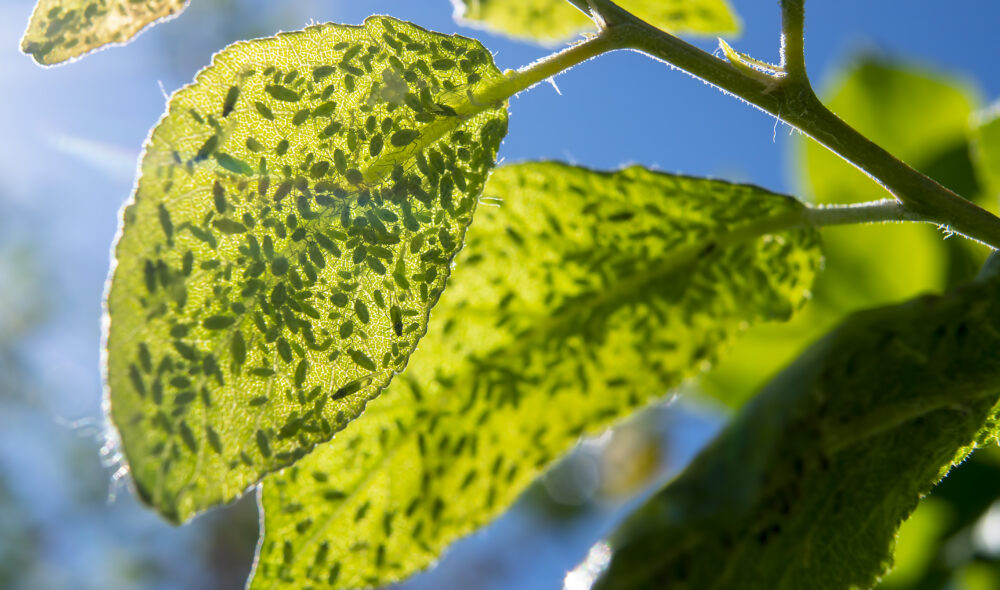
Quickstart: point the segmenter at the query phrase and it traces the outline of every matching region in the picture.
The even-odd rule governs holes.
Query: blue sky
[[[18,358],[28,369],[25,391],[0,391],[0,397],[26,396],[37,410],[0,418],[0,472],[16,473],[14,488],[35,510],[76,524],[53,536],[51,561],[69,576],[100,570],[107,553],[150,538],[162,539],[149,549],[173,555],[190,544],[195,533],[171,530],[125,500],[85,517],[74,511],[76,496],[64,490],[78,484],[64,469],[65,454],[81,445],[99,496],[110,475],[97,461],[101,395],[99,366],[100,304],[119,207],[129,195],[142,142],[163,111],[166,94],[190,81],[216,50],[233,41],[325,21],[357,23],[372,13],[390,14],[436,30],[461,33],[482,39],[502,69],[519,67],[547,54],[546,50],[454,24],[448,0],[320,1],[198,0],[179,18],[148,30],[126,48],[111,48],[69,65],[43,70],[16,50],[32,7],[32,0],[4,0],[0,8],[0,251],[24,243],[33,252],[41,293],[28,297],[15,294],[13,278],[0,267],[0,307],[20,313],[42,305],[47,319],[18,343]],[[750,182],[788,193],[796,190],[789,162],[789,131],[769,116],[642,55],[622,52],[596,59],[558,77],[556,86],[544,84],[511,100],[511,130],[500,151],[503,160],[560,159],[599,168],[615,168],[633,161],[672,172]],[[952,73],[978,94],[983,105],[1000,99],[996,34],[1000,5],[990,0],[965,0],[945,6],[938,2],[844,0],[808,3],[806,59],[815,84],[822,89],[853,56],[869,52]],[[741,0],[732,2],[744,21],[744,34],[730,42],[738,49],[766,61],[778,59],[778,1]],[[523,587],[550,587],[552,578],[584,554],[588,542],[554,554],[541,551],[548,573]],[[92,587],[116,587],[121,580],[101,578]],[[162,587],[184,587],[183,575]],[[715,40],[698,40],[699,45],[714,51]],[[90,550],[60,564],[83,545]],[[696,430],[688,441],[703,440],[705,430]],[[58,576],[44,579],[52,587],[62,587]],[[96,534],[107,545],[87,545]]]

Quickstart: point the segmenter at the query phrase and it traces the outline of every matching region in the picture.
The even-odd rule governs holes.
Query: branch
[[[636,18],[608,28],[603,33],[617,38],[619,43],[665,62],[750,103],[780,119],[812,138],[867,174],[903,203],[910,212],[947,227],[952,231],[995,248],[1000,248],[1000,219],[905,164],[855,130],[826,108],[803,79],[786,76],[779,80],[768,80],[761,76],[752,76],[725,60],[716,57]],[[793,4],[801,8],[803,0],[791,0],[784,3],[783,8]],[[788,59],[794,59],[794,54],[789,47]]]

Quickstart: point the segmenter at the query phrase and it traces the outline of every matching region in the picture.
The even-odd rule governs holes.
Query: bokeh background
[[[101,299],[120,207],[131,191],[142,142],[163,111],[167,94],[185,84],[227,43],[326,21],[359,23],[371,13],[390,14],[435,30],[478,36],[492,51],[501,69],[519,67],[547,54],[550,50],[455,24],[448,0],[293,0],[195,0],[182,16],[148,30],[126,48],[110,48],[65,66],[43,70],[16,49],[34,0],[4,0],[0,5],[0,589],[241,589],[252,560],[258,524],[253,497],[211,512],[178,529],[135,503],[113,449],[105,444],[99,364]],[[552,589],[648,490],[680,470],[760,381],[846,311],[958,282],[972,272],[983,252],[942,240],[932,227],[913,233],[893,227],[874,229],[897,246],[888,263],[862,239],[829,235],[831,279],[817,287],[817,304],[790,328],[762,327],[705,381],[686,386],[686,395],[664,392],[666,401],[609,435],[583,443],[498,522],[453,546],[437,567],[401,586],[408,589],[493,588]],[[880,196],[866,181],[807,145],[776,120],[683,74],[637,54],[624,52],[599,58],[511,100],[511,130],[500,151],[502,160],[558,159],[609,170],[634,161],[661,170],[747,182],[823,202]],[[996,211],[998,197],[976,166],[975,142],[967,124],[1000,96],[1000,49],[996,43],[1000,5],[990,0],[935,2],[843,0],[808,4],[807,61],[812,78],[844,117],[957,190]],[[905,526],[899,544],[900,566],[883,587],[983,590],[1000,587],[1000,452],[987,448],[958,468]],[[779,25],[777,1],[733,0],[745,31],[731,43],[761,60],[777,61]],[[695,40],[712,52],[715,40]]]

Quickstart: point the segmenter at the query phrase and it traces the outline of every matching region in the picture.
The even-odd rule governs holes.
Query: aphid
[[[310,172],[310,176],[314,179],[319,179],[326,175],[330,167],[330,162],[328,161],[322,160],[312,165]]]
[[[139,395],[139,396],[144,398],[146,395],[146,389],[138,368],[133,364],[129,366],[129,378],[131,381],[134,388]]]
[[[356,299],[354,303],[354,309],[356,315],[363,324],[368,324],[370,317],[369,311],[367,305],[361,299]]]
[[[401,312],[400,308],[396,305],[393,305],[390,309],[390,318],[392,323],[393,329],[397,337],[401,337],[403,328]]]
[[[369,150],[371,157],[375,157],[379,155],[383,148],[383,137],[379,134],[375,134],[370,141]]]
[[[274,117],[273,113],[270,108],[266,105],[258,101],[254,101],[254,106],[257,111],[260,115],[266,119],[274,121]]]
[[[213,199],[216,210],[220,213],[225,213],[227,207],[227,203],[225,199],[225,191],[221,183],[217,179],[213,184]]]
[[[233,110],[239,97],[240,89],[236,86],[231,86],[228,91],[224,101],[222,112],[222,117],[227,117]]]
[[[325,564],[328,555],[329,547],[328,542],[324,541],[319,546],[316,553],[314,560],[314,564],[317,566],[321,566]]]
[[[365,262],[373,271],[380,275],[384,276],[387,272],[385,265],[377,258],[371,257],[367,257]]]
[[[340,574],[341,566],[339,562],[336,562],[330,569],[329,575],[327,581],[327,582],[331,587],[335,585]]]
[[[309,118],[311,111],[308,107],[304,109],[301,109],[294,114],[292,118],[292,125],[298,126],[302,124]]]
[[[235,323],[235,318],[231,316],[215,315],[205,319],[202,324],[205,329],[212,330],[219,330],[227,328]]]
[[[317,82],[335,72],[335,67],[326,65],[314,68],[313,73],[313,80]]]
[[[218,454],[222,454],[222,444],[221,439],[215,430],[210,425],[206,425],[206,437],[211,448]]]
[[[362,386],[360,381],[355,380],[337,390],[331,397],[334,400],[339,400],[360,390]]]
[[[298,364],[295,371],[294,376],[295,385],[301,388],[304,383],[306,378],[309,365],[308,360],[302,359]]]
[[[158,216],[161,227],[168,241],[171,241],[174,229],[169,212],[161,202],[158,207]]]
[[[179,424],[179,429],[182,440],[192,453],[197,452],[197,442],[189,426],[182,420]]]
[[[244,233],[248,230],[242,223],[226,218],[217,218],[212,221],[212,225],[221,232],[228,235],[235,235]]]
[[[273,274],[278,275],[284,275],[289,269],[289,262],[287,258],[281,257],[277,257],[272,260],[271,265],[271,270]]]
[[[264,90],[270,95],[277,100],[288,102],[297,102],[300,98],[299,94],[293,90],[284,86],[277,84],[270,84],[265,86]]]
[[[222,168],[239,175],[249,176],[253,174],[253,168],[245,162],[226,153],[219,152],[214,155],[217,162]]]
[[[195,162],[199,162],[204,160],[215,151],[218,146],[219,139],[217,135],[213,135],[200,147],[193,160]]]
[[[355,364],[369,371],[376,371],[376,366],[373,360],[366,354],[362,351],[350,349],[348,352]]]
[[[357,185],[363,183],[363,175],[359,170],[355,168],[345,170],[347,171],[344,174],[345,179],[352,184]]]
[[[354,517],[354,521],[357,522],[364,518],[370,506],[370,502],[366,501],[358,508],[356,512]]]
[[[277,349],[279,354],[284,362],[287,363],[291,362],[292,358],[292,352],[289,344],[285,338],[279,337],[277,340]]]
[[[256,443],[262,455],[266,458],[271,456],[270,438],[261,430],[256,430]]]
[[[147,373],[150,373],[152,369],[152,361],[148,346],[144,343],[140,343],[138,346],[138,356],[142,370]]]

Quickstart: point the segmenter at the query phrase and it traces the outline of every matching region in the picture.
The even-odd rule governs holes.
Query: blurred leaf
[[[253,588],[348,588],[386,584],[430,565],[449,544],[502,513],[548,464],[567,451],[583,434],[592,433],[667,392],[708,363],[751,321],[786,318],[802,304],[820,261],[815,232],[804,228],[761,237],[746,228],[801,212],[800,202],[750,186],[654,173],[636,166],[610,174],[554,163],[529,163],[497,169],[485,193],[501,198],[480,209],[450,284],[411,366],[355,424],[291,468],[266,480],[263,486],[264,531]]]
[[[77,57],[108,44],[121,44],[127,42],[143,29],[152,23],[178,13],[184,9],[189,0],[38,0],[21,43],[21,50],[25,53],[32,55],[39,64],[52,65]]]
[[[535,41],[545,44],[554,44],[565,41],[581,32],[594,29],[594,25],[589,17],[565,0],[455,0],[457,16],[470,24],[517,38]],[[705,35],[734,34],[740,30],[739,21],[726,0],[620,0],[617,4],[650,24],[675,33]]]
[[[994,437],[1000,374],[1000,280],[994,263],[991,275],[941,297],[927,296],[899,305],[857,313],[806,352],[748,404],[721,436],[695,459],[686,471],[629,518],[614,536],[615,553],[606,574],[596,587],[621,589],[657,587],[711,589],[717,588],[816,589],[870,588],[889,567],[895,531],[928,489],[977,444]]]
[[[168,112],[149,138],[134,201],[126,209],[109,298],[108,377],[112,412],[139,495],[172,521],[182,521],[206,507],[232,499],[265,474],[293,462],[354,419],[404,365],[426,328],[427,314],[440,293],[506,129],[505,104],[482,105],[468,98],[480,86],[505,80],[476,40],[440,35],[390,18],[372,17],[362,27],[327,25],[230,46],[188,87],[173,95]]]
[[[987,194],[984,205],[994,212],[997,208],[1000,197],[1000,102],[981,114],[973,127],[974,147],[975,157]]]
[[[800,352],[850,312],[903,299],[970,280],[985,258],[989,250],[962,239],[945,240],[942,232],[927,224],[881,224],[824,228],[825,268],[816,284],[814,302],[788,325],[755,327],[719,365],[701,381],[707,394],[737,408]],[[960,83],[929,71],[863,58],[844,73],[829,94],[828,106],[862,133],[898,157],[971,199],[980,191],[967,144],[968,120],[976,99]],[[853,203],[887,198],[886,190],[858,170],[809,138],[801,138],[795,144],[805,190],[817,203]]]
[[[901,526],[897,533],[894,549],[894,567],[881,581],[877,587],[883,590],[913,587],[923,576],[925,571],[935,558],[942,533],[952,515],[948,503],[938,500],[933,493],[921,501],[916,510]],[[959,466],[949,475],[950,479],[963,466]]]
[[[859,131],[900,159],[919,169],[938,159],[957,145],[965,146],[969,119],[974,107],[974,100],[963,86],[938,74],[868,59],[860,61],[844,77],[827,102],[831,109]],[[923,292],[942,289],[945,285],[948,256],[941,232],[930,226],[908,224],[831,228],[823,233],[829,264],[818,286],[818,296],[846,310],[854,310],[882,302],[897,301]],[[863,173],[815,142],[803,140],[806,187],[817,203],[852,203],[886,198],[886,191]]]

